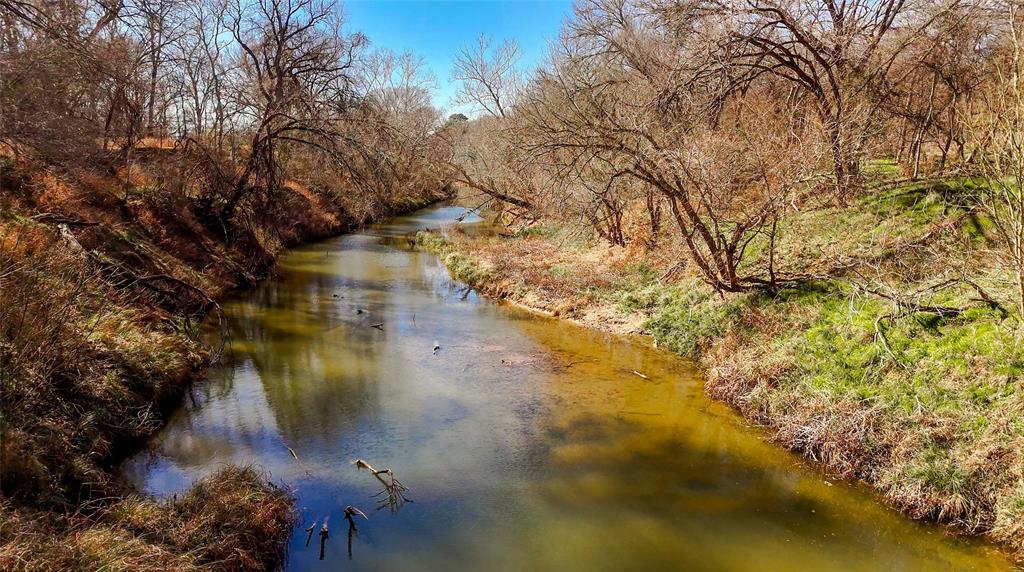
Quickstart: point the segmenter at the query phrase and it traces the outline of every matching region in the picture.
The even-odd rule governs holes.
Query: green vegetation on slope
[[[418,245],[433,253],[439,257],[455,278],[471,286],[482,287],[493,277],[493,269],[487,265],[478,263],[468,256],[453,248],[449,242],[439,235],[426,231],[421,231],[416,234],[415,240]]]
[[[717,295],[692,273],[672,281],[661,279],[657,261],[625,264],[611,258],[608,267],[615,277],[581,298],[578,288],[545,288],[545,296],[561,295],[572,299],[549,301],[553,306],[609,305],[621,314],[643,316],[642,331],[652,335],[659,345],[699,361],[706,371],[706,391],[774,430],[775,439],[823,463],[842,476],[862,479],[881,489],[892,502],[913,516],[953,523],[970,532],[986,533],[1024,552],[1024,351],[1014,310],[990,301],[1010,297],[1010,286],[983,272],[988,240],[985,221],[964,203],[971,181],[906,186],[875,193],[851,205],[801,212],[786,221],[778,248],[790,271],[819,276],[779,290]],[[531,275],[517,266],[524,253],[557,246],[536,244],[548,233],[521,233],[509,239],[475,238],[455,233],[448,240],[421,233],[419,242],[440,255],[455,276],[494,294],[487,282],[513,282],[516,286],[504,292],[522,301]]]

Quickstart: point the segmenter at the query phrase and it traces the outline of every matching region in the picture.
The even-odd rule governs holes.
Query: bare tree
[[[908,47],[897,60],[885,81],[876,87],[883,111],[891,117],[891,122],[879,117],[881,129],[888,131],[891,151],[897,163],[904,165],[905,172],[916,180],[929,170],[939,172],[966,160],[966,144],[962,118],[957,109],[971,100],[983,82],[986,63],[985,46],[992,32],[991,12],[975,4],[962,3],[945,11],[919,34],[911,39]]]
[[[465,46],[456,57],[452,79],[461,83],[455,100],[456,104],[469,106],[495,117],[505,117],[514,105],[517,92],[521,87],[517,68],[520,57],[518,45],[513,41],[507,40],[492,49],[492,41],[481,33],[474,46]]]
[[[528,209],[533,206],[528,196],[536,193],[537,175],[532,155],[526,150],[513,127],[518,120],[511,117],[522,83],[518,66],[519,50],[515,43],[507,40],[492,50],[490,40],[481,34],[474,46],[464,47],[455,60],[452,79],[461,83],[455,103],[469,106],[483,115],[475,121],[449,125],[446,134],[452,141],[453,155],[451,163],[455,182],[478,191],[491,198],[519,209]]]
[[[728,34],[725,54],[730,65],[740,67],[744,73],[735,76],[737,89],[763,74],[771,74],[790,82],[810,98],[829,142],[837,196],[845,201],[860,179],[860,163],[869,126],[876,110],[871,95],[873,87],[884,79],[897,57],[924,28],[946,8],[935,10],[916,21],[910,18],[910,7],[906,0],[883,0],[875,2],[836,2],[832,0],[745,0],[737,3],[723,3],[717,6],[668,3],[662,9],[675,20],[710,13],[716,18],[725,18]]]
[[[990,220],[1001,242],[1001,248],[997,250],[996,257],[1001,267],[1011,275],[1017,290],[1016,303],[1020,317],[1024,320],[1024,50],[1024,24],[1022,8],[1015,1],[999,5],[1005,41],[996,47],[996,54],[989,69],[992,80],[972,105],[964,107],[972,142],[977,145],[976,160],[987,183],[981,187],[979,203]]]
[[[251,120],[249,152],[232,190],[214,210],[219,221],[225,226],[251,187],[271,192],[281,185],[283,178],[279,152],[282,145],[290,143],[314,147],[332,153],[344,136],[336,128],[338,118],[355,103],[352,70],[357,52],[365,43],[363,35],[343,36],[335,3],[330,0],[236,0],[227,7],[226,18],[227,26],[242,54],[241,70],[246,80],[235,93],[243,114]]]
[[[417,196],[427,189],[443,186],[444,158],[448,152],[447,144],[436,133],[441,124],[441,113],[432,104],[431,93],[436,80],[428,71],[423,60],[410,53],[396,54],[387,50],[377,50],[366,57],[359,71],[357,82],[363,98],[360,117],[362,126],[357,136],[363,147],[378,150],[373,159],[363,158],[361,171],[376,180],[377,188],[374,194],[381,203],[398,196]]]
[[[704,37],[671,35],[661,15],[613,2],[583,4],[552,69],[539,73],[521,110],[534,151],[553,169],[550,180],[557,182],[555,194],[565,195],[564,186],[627,179],[659,194],[666,202],[688,258],[715,290],[732,292],[775,285],[788,278],[775,271],[774,236],[790,196],[816,163],[807,123],[791,111],[772,86],[722,98],[719,79],[708,76],[699,61],[707,51]],[[763,259],[750,260],[751,244],[765,243]]]

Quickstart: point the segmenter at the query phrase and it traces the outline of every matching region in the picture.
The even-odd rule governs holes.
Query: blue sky
[[[434,95],[434,104],[451,112],[456,111],[450,101],[457,88],[450,80],[452,62],[462,46],[474,43],[480,32],[490,36],[496,44],[505,39],[516,39],[523,57],[521,66],[530,69],[540,64],[547,54],[548,43],[556,39],[562,22],[572,11],[572,0],[346,0],[344,5],[349,31],[362,31],[375,46],[388,48],[396,52],[410,51],[423,57],[437,79],[437,89]]]

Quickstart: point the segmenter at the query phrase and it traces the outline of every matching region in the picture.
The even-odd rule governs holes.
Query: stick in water
[[[329,537],[329,533],[328,524],[326,519],[322,526],[319,534],[320,540],[320,550],[319,559],[324,561],[325,555],[325,545],[326,541]]]
[[[307,538],[305,545],[307,547],[309,546],[313,533],[319,521],[320,520],[315,520],[311,526],[306,529],[307,533],[308,533]]]
[[[354,516],[361,516],[365,519],[369,518],[359,509],[350,505],[344,509],[344,518],[349,522],[348,537],[348,556],[351,561],[352,555],[353,537],[358,533],[358,529],[355,523]]]

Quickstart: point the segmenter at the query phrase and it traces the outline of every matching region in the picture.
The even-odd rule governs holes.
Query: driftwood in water
[[[320,540],[320,550],[319,559],[323,560],[325,556],[325,545],[326,541],[329,537],[329,533],[328,524],[326,519],[322,526],[319,534]]]
[[[348,531],[348,555],[351,560],[352,557],[352,538],[358,531],[354,517],[359,516],[368,519],[367,515],[357,508],[349,505],[344,508],[344,517],[349,524]],[[319,533],[320,543],[320,551],[319,560],[325,559],[325,550],[326,542],[329,538],[329,530],[328,523],[329,517],[325,517]],[[307,537],[305,545],[307,548],[311,541],[312,535],[320,520],[315,520],[312,525],[305,529],[307,533]]]
[[[361,516],[365,519],[369,519],[362,511],[350,505],[344,509],[344,518],[349,522],[348,537],[348,556],[351,561],[352,557],[352,553],[353,537],[358,533],[358,529],[355,523],[354,516]]]
[[[311,475],[311,471],[309,467],[300,459],[294,449],[286,445],[286,449],[287,449],[290,455],[300,466],[303,470],[306,475]]]
[[[307,535],[307,539],[305,545],[307,548],[309,545],[314,531],[319,521],[315,520],[311,526],[306,529]]]
[[[368,520],[367,515],[357,508],[350,505],[347,505],[344,511],[344,517],[348,522],[350,531],[359,531],[355,523],[354,516],[360,516]]]
[[[353,556],[353,538],[358,531],[350,526],[348,534],[348,539],[347,550],[349,560],[351,560]]]
[[[362,459],[358,459],[352,462],[359,469],[367,469],[383,486],[383,490],[376,494],[375,497],[384,495],[378,509],[388,506],[393,512],[399,508],[406,502],[413,502],[404,495],[409,489],[398,480],[391,469],[386,469],[378,470]]]

